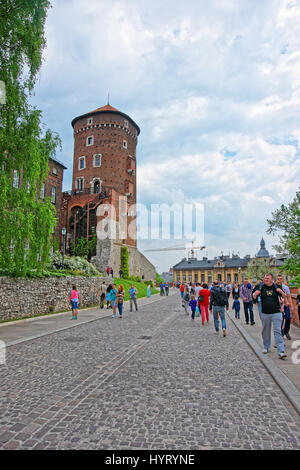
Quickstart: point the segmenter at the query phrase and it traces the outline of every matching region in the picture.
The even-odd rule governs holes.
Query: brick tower
[[[73,179],[72,188],[73,192],[81,192],[87,196],[100,192],[103,187],[108,191],[112,189],[123,195],[127,195],[129,204],[136,204],[136,152],[137,140],[140,130],[136,123],[129,116],[108,105],[75,118],[72,122],[74,130],[74,146]]]
[[[136,123],[127,115],[108,104],[107,105],[74,118],[72,124],[74,131],[74,150],[72,190],[64,194],[61,225],[67,227],[67,245],[81,237],[92,238],[96,233],[99,222],[99,205],[104,204],[111,204],[115,206],[116,222],[119,223],[119,198],[127,198],[125,209],[128,217],[127,222],[136,231],[136,215],[135,210],[128,212],[129,207],[136,204],[136,148],[140,130]],[[138,259],[142,259],[142,255],[136,250],[136,237],[126,235],[113,240],[98,241],[96,254],[92,260],[100,270],[104,270],[108,264],[118,270],[120,263],[120,246],[125,245],[130,249],[132,275],[141,272]]]

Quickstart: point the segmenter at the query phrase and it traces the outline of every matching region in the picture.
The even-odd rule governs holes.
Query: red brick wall
[[[292,323],[297,326],[300,327],[300,321],[298,313],[298,307],[296,302],[297,296],[300,292],[300,289],[294,287],[290,288],[290,289],[292,297],[293,306],[292,319]]]

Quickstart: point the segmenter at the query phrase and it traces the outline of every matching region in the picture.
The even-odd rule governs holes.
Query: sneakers
[[[215,331],[214,333],[215,335],[219,335],[219,331]]]
[[[281,353],[278,355],[279,359],[283,359],[287,357],[288,356],[284,353]]]
[[[267,354],[268,353],[268,349],[266,348],[265,347],[262,351],[263,354]]]
[[[256,323],[255,322],[256,321],[251,322],[251,326],[252,326]]]
[[[223,337],[226,337],[226,330],[227,329],[223,328]]]

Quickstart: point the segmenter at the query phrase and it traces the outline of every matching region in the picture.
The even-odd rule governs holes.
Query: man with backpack
[[[216,332],[214,333],[219,334],[219,314],[222,324],[223,336],[226,337],[226,326],[225,309],[225,305],[227,311],[229,307],[228,298],[225,289],[220,286],[216,279],[213,283],[213,287],[210,293],[210,301],[209,308],[210,312],[213,312],[214,323]]]
[[[189,288],[187,285],[184,292],[182,306],[184,307],[185,311],[186,314],[189,315],[189,309],[190,295]]]

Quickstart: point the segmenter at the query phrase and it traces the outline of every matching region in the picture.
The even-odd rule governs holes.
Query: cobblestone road
[[[227,338],[214,335],[213,322],[204,325],[197,319],[193,322],[184,313],[177,294],[144,306],[137,312],[125,312],[123,320],[107,318],[9,347],[7,351],[7,364],[0,366],[0,448],[5,449],[194,449],[300,449],[300,418],[267,371],[229,320]]]

